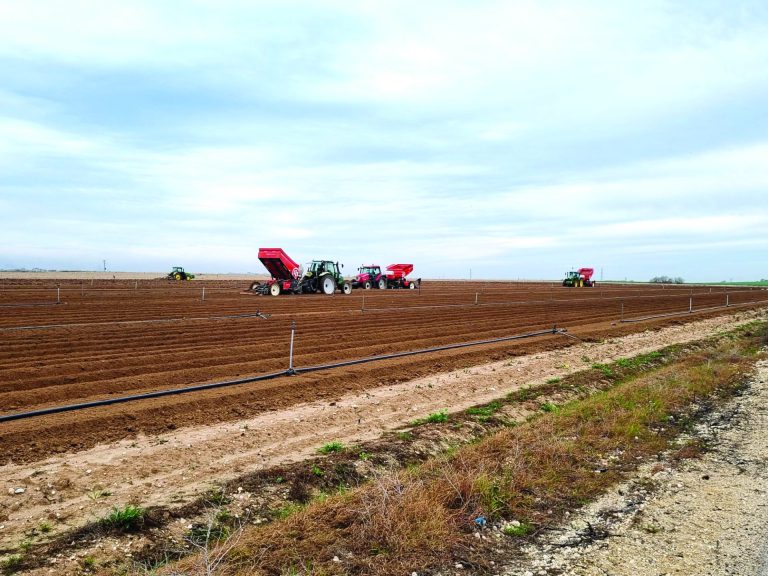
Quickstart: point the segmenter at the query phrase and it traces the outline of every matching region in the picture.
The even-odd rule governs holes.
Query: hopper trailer
[[[300,294],[305,293],[316,293],[333,294],[337,289],[346,294],[351,293],[352,288],[350,283],[344,279],[341,273],[339,263],[329,260],[314,260],[302,267],[296,262],[281,248],[260,248],[258,255],[259,259],[272,276],[265,283],[255,282],[250,286],[250,291],[259,294],[277,296],[284,293]]]
[[[359,288],[370,289],[374,288],[381,289],[416,289],[420,283],[420,279],[415,281],[407,278],[407,275],[413,271],[413,264],[392,264],[386,267],[386,271],[382,271],[380,265],[363,265],[358,270],[358,274],[352,282],[353,288]]]

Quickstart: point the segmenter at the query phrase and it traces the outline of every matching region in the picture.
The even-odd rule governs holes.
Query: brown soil
[[[303,366],[523,333],[559,325],[581,338],[598,339],[720,314],[726,309],[697,312],[690,316],[662,318],[636,324],[618,324],[623,304],[624,318],[687,310],[692,289],[612,286],[578,290],[545,284],[427,282],[419,291],[356,291],[351,295],[261,297],[241,294],[243,283],[218,281],[177,283],[165,281],[50,281],[3,280],[0,286],[0,333],[4,343],[0,355],[0,405],[3,414],[274,372],[286,369],[291,321],[297,321],[295,365]],[[570,345],[573,341],[557,335],[397,359],[190,394],[154,399],[4,423],[0,429],[0,464],[30,461],[143,434],[158,434],[182,427],[244,418],[314,400],[334,400],[346,393],[362,391],[493,360]],[[694,310],[725,304],[726,294],[718,289],[695,288]],[[729,303],[743,310],[757,300],[768,300],[768,292],[742,289],[728,294]],[[241,316],[259,311],[271,315],[267,320],[257,316]],[[61,289],[61,304],[56,304],[56,287]]]
[[[176,398],[178,402],[137,410],[138,405],[120,407],[123,413],[89,415],[85,412],[28,421],[29,431],[5,432],[13,423],[3,424],[0,439],[22,443],[10,447],[30,462],[8,463],[0,468],[6,486],[0,495],[0,551],[13,551],[31,529],[44,520],[53,523],[55,535],[103,516],[113,506],[137,501],[145,506],[186,502],[207,489],[212,481],[225,481],[252,470],[306,458],[327,440],[340,439],[347,443],[374,439],[383,432],[444,407],[454,411],[493,399],[522,386],[541,384],[547,379],[576,371],[592,364],[645,352],[673,343],[691,341],[735,326],[763,313],[739,312],[684,324],[674,318],[664,322],[681,324],[658,330],[655,321],[652,330],[597,342],[585,342],[562,349],[574,341],[560,337],[519,344],[485,347],[482,351],[443,353],[408,365],[398,361],[369,365],[279,382],[268,382],[258,389],[239,393],[262,395],[264,404],[244,410],[238,418],[236,398],[230,390],[222,390],[206,399]],[[583,337],[617,331],[639,330],[642,325],[614,326],[607,321],[572,330]],[[148,427],[155,417],[155,432],[135,434],[119,427],[122,420]],[[69,441],[78,446],[100,445],[72,453],[52,456],[50,448],[65,447]],[[472,368],[483,356],[501,361]],[[58,421],[65,416],[72,416],[69,429]],[[411,380],[401,375],[421,372],[423,377]],[[7,494],[17,488],[25,489],[22,494]],[[216,419],[231,420],[213,426]]]

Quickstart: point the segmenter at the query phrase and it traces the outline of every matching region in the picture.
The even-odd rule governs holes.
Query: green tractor
[[[562,282],[563,287],[593,287],[596,283],[591,279],[594,273],[594,269],[590,268],[581,268],[577,271],[571,271],[567,272],[565,278]]]
[[[352,290],[351,283],[344,279],[341,273],[338,262],[319,260],[315,260],[305,265],[303,273],[297,282],[297,293],[314,293],[321,292],[328,295],[333,294],[338,288],[345,294],[350,294]]]
[[[190,273],[185,272],[183,267],[173,267],[172,271],[167,275],[167,279],[180,281],[181,280],[190,280],[195,278],[195,275]]]

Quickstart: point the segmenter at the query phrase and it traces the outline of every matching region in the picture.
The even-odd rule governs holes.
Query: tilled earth
[[[4,280],[0,282],[0,415],[146,392],[257,375],[287,369],[291,324],[296,322],[295,365],[305,366],[505,336],[561,326],[577,337],[594,340],[753,308],[768,300],[765,290],[710,288],[600,286],[590,289],[566,289],[555,284],[492,282],[424,282],[420,290],[356,291],[351,295],[261,297],[239,293],[248,283],[232,281],[174,282],[151,280]],[[0,464],[30,462],[58,453],[65,453],[143,434],[160,434],[182,427],[241,419],[315,400],[325,400],[494,360],[566,346],[574,341],[559,335],[413,356],[178,396],[172,396],[0,424]],[[687,311],[692,303],[694,314],[623,324],[620,320]]]
[[[334,438],[348,444],[374,439],[383,433],[439,409],[457,410],[494,399],[523,386],[536,385],[592,365],[647,352],[670,344],[687,342],[721,332],[766,314],[762,311],[733,311],[729,314],[661,328],[544,351],[539,343],[526,344],[535,351],[481,366],[440,371],[420,378],[347,391],[341,389],[278,409],[264,411],[233,421],[181,427],[158,434],[144,434],[78,451],[20,463],[10,463],[0,468],[6,489],[0,496],[0,550],[10,553],[43,523],[51,524],[54,537],[104,516],[112,507],[135,501],[143,506],[178,506],[211,488],[213,482],[224,482],[253,471],[300,460],[315,454],[318,447]],[[83,549],[75,555],[52,558],[59,573],[77,573],[78,562],[92,550]],[[128,540],[94,546],[116,546],[112,554],[124,557],[139,543]],[[259,498],[245,491],[237,497]]]

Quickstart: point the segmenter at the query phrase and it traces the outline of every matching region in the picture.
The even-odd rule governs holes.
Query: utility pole
[[[103,260],[103,269],[105,272],[107,268],[106,267],[106,260]]]

